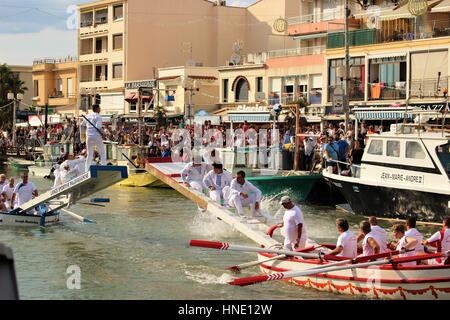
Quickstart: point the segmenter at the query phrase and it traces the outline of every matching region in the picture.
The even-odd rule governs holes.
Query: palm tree
[[[5,64],[1,64],[0,67],[0,122],[2,125],[3,129],[10,129],[12,126],[13,107],[11,106],[7,108],[1,108],[10,102],[7,98],[8,93],[11,92],[16,96],[18,93],[23,94],[29,89],[25,86],[25,82],[20,79],[18,74],[11,71],[10,67]]]

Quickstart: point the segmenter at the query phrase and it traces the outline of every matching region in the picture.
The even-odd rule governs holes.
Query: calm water
[[[242,288],[226,285],[232,276],[224,269],[228,266],[255,260],[257,255],[233,252],[225,252],[187,247],[190,239],[223,240],[237,244],[254,245],[250,240],[231,230],[228,226],[206,214],[200,214],[196,206],[173,190],[137,188],[121,188],[113,187],[96,195],[111,198],[111,202],[106,208],[78,205],[70,210],[84,215],[96,221],[96,225],[84,225],[63,214],[61,225],[51,227],[46,230],[4,227],[0,231],[0,242],[12,248],[14,252],[16,269],[21,299],[162,299],[167,300],[202,299],[351,299],[345,296],[324,293],[279,282],[274,282]],[[329,208],[303,206],[309,235],[318,242],[335,242],[336,235],[334,221],[337,215],[349,217],[354,229],[361,218],[341,214]],[[77,265],[82,269],[81,290],[68,290],[66,286],[68,266]],[[50,187],[51,182],[43,179],[31,179],[42,192]],[[255,268],[244,272],[242,276],[259,274],[259,269]],[[276,210],[276,202],[265,201],[264,206]]]

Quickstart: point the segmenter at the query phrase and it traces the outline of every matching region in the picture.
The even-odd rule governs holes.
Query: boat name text
[[[51,193],[52,197],[54,195],[62,192],[85,180],[88,180],[90,177],[90,172],[88,172],[78,177],[63,185],[52,190]]]
[[[409,175],[393,173],[389,173],[383,172],[381,175],[381,179],[386,180],[390,180],[398,182],[412,183],[417,184],[424,184],[424,176],[418,175]]]

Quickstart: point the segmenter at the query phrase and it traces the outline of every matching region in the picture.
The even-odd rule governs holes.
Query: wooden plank
[[[205,199],[174,179],[168,176],[151,164],[146,164],[146,168],[149,173],[153,175],[161,181],[169,186],[187,198],[194,202],[203,209],[207,209],[208,203]]]

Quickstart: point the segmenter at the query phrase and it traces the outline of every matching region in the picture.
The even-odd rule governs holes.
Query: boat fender
[[[268,231],[267,230],[267,235],[271,237],[272,239],[273,237],[273,235],[276,230],[280,228],[279,225],[275,225],[271,227],[270,227]]]

